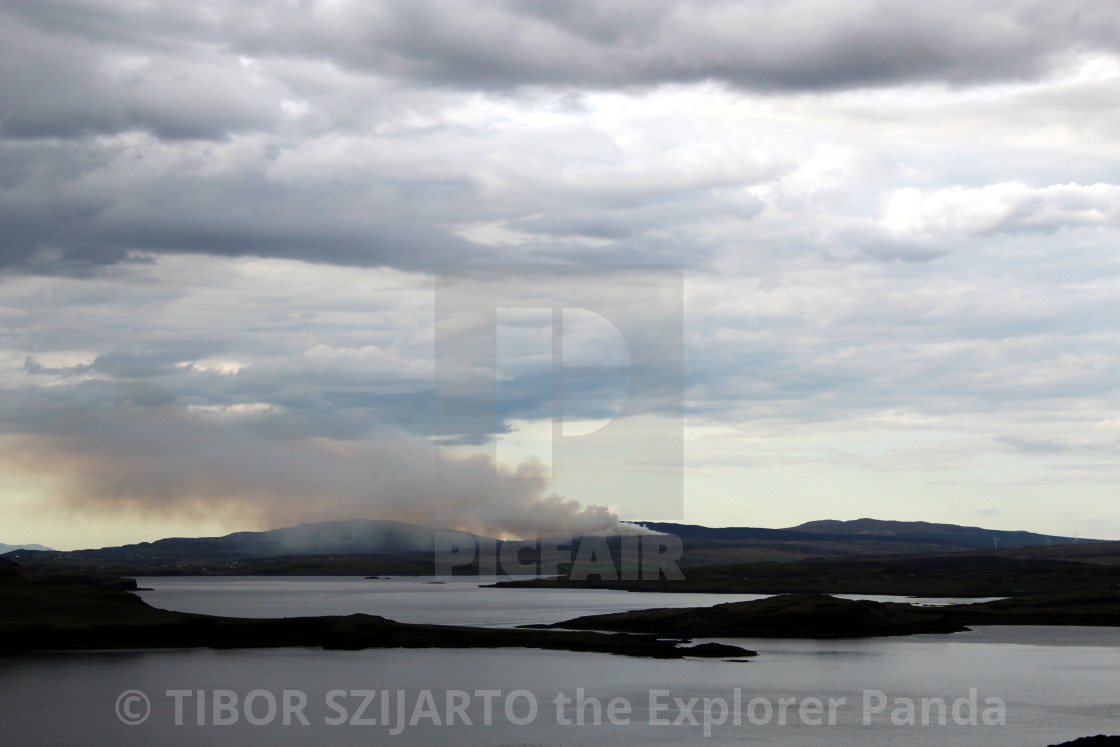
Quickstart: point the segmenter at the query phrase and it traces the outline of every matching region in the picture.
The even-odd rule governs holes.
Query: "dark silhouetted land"
[[[219,537],[162,539],[154,542],[66,552],[19,550],[7,555],[24,566],[89,571],[98,570],[117,575],[432,575],[435,571],[433,554],[441,528],[385,520],[358,519],[307,524],[263,532],[239,532]],[[863,519],[852,521],[817,521],[786,529],[746,527],[711,527],[671,523],[644,523],[648,528],[677,536],[683,541],[682,568],[699,568],[732,564],[926,554],[1012,548],[1090,547],[1098,541],[1016,531],[993,530],[955,525]],[[493,538],[473,536],[475,542],[495,550],[503,544]],[[612,553],[620,557],[620,536],[606,539]],[[475,575],[476,566],[458,568],[456,572]],[[574,538],[572,550],[577,553],[581,538]],[[534,554],[530,549],[522,558],[529,562]]]
[[[634,591],[779,594],[799,593],[871,594],[958,597],[1001,597],[1120,588],[1120,541],[1087,545],[1039,547],[916,555],[889,555],[857,558],[817,559],[789,562],[734,563],[683,568],[684,580],[624,580],[591,576],[585,580],[553,579],[520,579],[500,582],[500,586],[605,588]]]
[[[1030,596],[980,603],[922,607],[901,603],[841,599],[819,594],[789,594],[759,600],[693,608],[661,608],[582,617],[541,627],[637,632],[655,635],[683,635],[708,637],[842,638],[961,632],[973,625],[1079,625],[1120,626],[1120,590],[1095,592],[1069,592]]]
[[[871,601],[851,601],[818,594],[781,595],[756,601],[723,604],[710,607],[676,609],[662,608],[582,617],[544,627],[590,630],[638,631],[659,635],[680,635],[687,631],[689,635],[708,637],[836,638],[905,635],[920,633],[950,633],[968,630],[951,616],[938,612],[938,608],[918,607],[901,603],[883,603]]]

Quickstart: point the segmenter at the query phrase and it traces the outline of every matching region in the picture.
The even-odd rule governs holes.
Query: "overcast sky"
[[[717,525],[791,526],[811,519],[876,517],[1120,539],[1120,6],[1099,2],[619,1],[572,2],[293,0],[286,2],[39,0],[0,7],[0,542],[82,547],[357,516],[404,518],[490,531],[528,531],[561,515],[584,527],[644,517],[634,495],[549,473],[550,388],[530,331],[549,332],[548,318],[515,318],[494,375],[500,379],[498,420],[490,430],[442,416],[434,396],[435,278],[450,267],[637,268],[612,297],[640,337],[683,349],[683,392],[648,399],[632,423],[679,423],[683,393],[684,521]],[[683,268],[683,340],[667,331],[641,267]],[[566,328],[565,349],[610,366],[610,332]],[[608,385],[568,403],[591,430],[613,414]]]

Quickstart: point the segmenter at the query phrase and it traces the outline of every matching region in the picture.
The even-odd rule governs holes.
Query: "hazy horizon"
[[[36,543],[7,543],[0,541],[0,553],[5,553],[13,549],[25,547],[31,549],[65,552],[81,550],[90,550],[152,542],[162,539],[185,539],[221,537],[243,532],[258,532],[292,528],[301,525],[276,526],[269,529],[236,529],[218,535],[204,534],[185,534],[137,539],[116,545],[94,546],[51,547],[46,548]],[[962,525],[952,525],[967,528],[976,528],[1005,533],[1027,531],[986,526],[971,527]],[[524,534],[497,538],[502,540],[534,539],[536,534]],[[1086,536],[1079,539],[1091,541],[1115,541],[1116,537],[1094,536]],[[377,521],[376,517],[354,517],[350,519],[333,519],[329,522],[340,522],[367,520]],[[620,522],[620,527],[650,523],[638,519]],[[755,528],[795,530],[800,528],[803,524],[779,527],[763,527],[751,526]],[[853,521],[882,521],[893,524],[893,520],[868,517],[861,517]],[[711,528],[727,528],[741,525],[715,524],[704,524]],[[1043,533],[1038,534],[1051,537],[1066,537],[1055,533]],[[446,529],[447,527],[437,524],[429,526],[436,529]],[[807,522],[822,521],[829,521],[829,518]],[[314,524],[323,522],[304,522],[304,524]],[[936,522],[919,522],[921,523],[940,524]]]

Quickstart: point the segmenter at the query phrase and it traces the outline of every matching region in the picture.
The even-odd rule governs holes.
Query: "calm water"
[[[967,634],[845,641],[737,640],[761,654],[749,663],[710,661],[657,661],[606,655],[526,650],[387,650],[336,653],[303,649],[147,651],[51,654],[0,659],[0,742],[6,745],[296,744],[509,745],[767,744],[818,745],[1046,745],[1084,735],[1120,732],[1120,629],[987,627]],[[731,597],[691,599],[607,592],[481,589],[467,584],[431,585],[413,581],[238,579],[143,579],[158,590],[144,594],[153,604],[200,611],[261,615],[366,611],[406,620],[498,624],[548,620],[617,609],[730,601]],[[127,727],[115,714],[119,695],[126,690],[144,691],[152,705],[146,721]],[[558,720],[556,696],[576,698],[578,688],[601,703],[599,726],[594,725],[594,705],[585,705],[585,725],[560,723],[575,716],[573,705],[564,703]],[[738,688],[741,723],[731,714],[704,737],[704,698],[709,699],[709,720],[719,722],[724,701],[733,710]],[[983,725],[981,716],[990,697],[1003,701],[1005,725]],[[915,725],[892,724],[891,711],[913,699]],[[922,725],[921,698],[946,701],[946,725],[939,725],[937,704]],[[239,700],[236,710],[214,711],[214,691],[233,691]],[[975,689],[977,725],[957,725],[951,712],[956,698],[961,719],[970,722],[970,687]],[[388,726],[380,715],[381,690],[389,690]],[[395,736],[397,701],[404,704],[404,728]],[[283,724],[284,690],[289,691],[290,725]],[[668,690],[653,696],[666,710],[650,711],[650,690]],[[352,691],[376,691],[367,710],[358,713],[366,694]],[[486,697],[492,697],[491,726],[484,725]],[[200,724],[195,692],[205,690]],[[141,704],[124,702],[125,713],[141,713]],[[248,716],[242,702],[256,690]],[[606,707],[613,698],[616,707],[612,724]],[[834,700],[833,725],[828,720],[828,699]],[[821,700],[820,726],[813,698]],[[270,717],[269,700],[277,702],[276,714]],[[177,697],[182,725],[175,725]],[[797,708],[808,701],[804,719]]]
[[[764,598],[771,595],[751,594],[641,593],[608,590],[488,588],[497,578],[465,579],[439,584],[409,576],[367,581],[359,577],[156,577],[140,578],[137,583],[152,590],[140,592],[141,598],[156,607],[194,613],[248,617],[269,617],[364,613],[380,615],[403,622],[452,624],[497,627],[560,621],[581,615],[617,612],[654,607],[693,607]],[[845,597],[928,604],[964,603],[984,600],[841,595]]]
[[[468,625],[495,627],[554,622],[581,615],[625,611],[649,607],[676,607],[699,606],[763,598],[768,595],[729,595],[660,593],[642,594],[608,590],[588,590],[487,588],[496,578],[461,580],[440,584],[413,577],[368,580],[358,577],[282,577],[278,578],[162,577],[137,579],[140,586],[153,589],[139,593],[152,606],[186,612],[247,617],[272,617],[364,613],[373,614],[404,622]]]

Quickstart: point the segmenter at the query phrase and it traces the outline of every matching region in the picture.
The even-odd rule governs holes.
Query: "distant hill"
[[[388,520],[357,519],[307,524],[269,531],[239,532],[220,537],[174,538],[122,546],[64,552],[26,549],[7,552],[6,557],[26,566],[49,566],[126,573],[222,573],[294,575],[305,574],[431,574],[436,535],[443,529]],[[817,521],[786,529],[747,527],[711,527],[673,523],[635,522],[653,531],[676,535],[683,540],[682,566],[705,566],[762,561],[788,562],[812,558],[845,558],[1027,548],[1046,549],[1048,545],[1080,550],[1100,541],[921,522],[898,522],[863,519],[855,521]],[[610,538],[612,553],[620,550],[620,538]],[[475,536],[476,542],[497,543],[493,538]]]
[[[849,521],[826,520],[812,521],[790,528],[791,531],[805,532],[821,535],[867,535],[928,541],[942,540],[977,549],[992,549],[1035,546],[1060,545],[1101,542],[1105,540],[1081,539],[1055,535],[1046,535],[1022,531],[991,530],[977,527],[919,522],[888,521],[865,518]]]
[[[0,555],[13,551],[18,550],[46,551],[48,552],[53,551],[51,548],[36,544],[11,545],[3,543],[0,543]]]
[[[879,555],[903,555],[986,550],[1055,545],[1094,544],[1102,541],[1038,534],[919,522],[899,522],[865,519],[850,522],[836,521],[817,521],[786,529],[747,527],[717,527],[659,522],[633,522],[654,531],[676,535],[684,541],[683,563],[704,565],[764,561],[792,561],[813,558],[834,558]]]
[[[170,564],[200,560],[220,560],[285,556],[432,553],[437,533],[447,531],[439,528],[385,520],[356,519],[305,524],[276,530],[252,532],[239,532],[219,537],[195,538],[170,538],[135,544],[52,554],[51,559],[84,560]],[[10,557],[22,563],[43,559],[27,549],[13,553]]]

